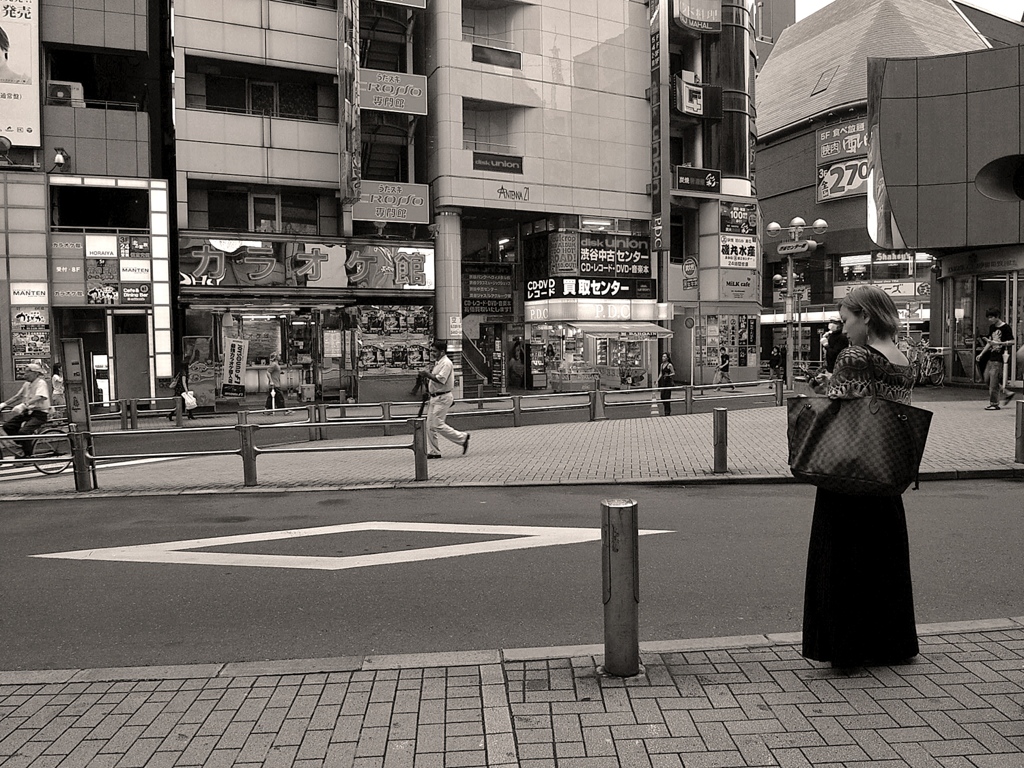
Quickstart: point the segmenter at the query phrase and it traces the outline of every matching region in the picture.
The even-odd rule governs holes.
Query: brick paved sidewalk
[[[280,766],[343,768],[472,768],[479,766],[538,768],[689,768],[844,766],[909,766],[913,768],[1020,768],[1024,763],[1024,622],[1024,618],[920,627],[923,653],[910,665],[838,670],[801,658],[795,636],[756,636],[644,644],[644,674],[627,680],[597,676],[601,647],[535,649],[118,670],[0,672],[0,768],[113,768],[191,766]]]

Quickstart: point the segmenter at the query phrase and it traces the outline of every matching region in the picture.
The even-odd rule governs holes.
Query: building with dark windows
[[[157,0],[105,5],[45,0],[6,0],[0,20],[6,61],[0,69],[0,246],[4,266],[0,278],[0,371],[5,395],[16,389],[23,366],[38,358],[47,366],[64,359],[68,377],[85,379],[75,402],[152,396],[160,379],[172,373],[174,271],[170,247],[172,206],[167,179],[171,166],[169,80],[160,74],[168,71],[169,9]],[[65,339],[81,340],[67,348],[61,342]]]
[[[758,76],[758,193],[764,219],[786,225],[794,217],[827,220],[829,227],[816,252],[795,262],[797,309],[797,358],[814,362],[823,359],[819,339],[840,298],[853,287],[870,282],[892,294],[905,324],[901,332],[911,340],[925,340],[938,347],[946,344],[942,318],[946,315],[937,295],[943,252],[936,240],[873,240],[868,231],[875,219],[870,207],[871,152],[890,141],[891,162],[902,167],[914,133],[899,118],[874,124],[869,113],[869,58],[895,55],[918,57],[946,56],[1019,44],[1024,27],[963,4],[925,0],[851,0],[833,3],[783,31]],[[785,263],[770,242],[765,252],[761,356],[785,338],[783,299],[775,275],[785,276]],[[914,183],[960,173],[964,162],[963,135],[946,142],[931,142]],[[915,126],[937,132],[947,123],[944,109],[939,110]],[[929,190],[943,200],[952,188],[943,181]],[[974,380],[970,368],[948,371],[955,379]]]

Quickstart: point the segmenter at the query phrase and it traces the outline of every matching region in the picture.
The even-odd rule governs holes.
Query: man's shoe
[[[1000,406],[999,406],[995,404],[990,404],[984,409],[992,411],[996,410],[1000,410]]]
[[[1017,394],[1013,392],[1009,392],[1000,402],[1000,406],[1004,407],[1008,405],[1012,401]]]
[[[470,435],[468,432],[464,441],[462,445],[462,454],[464,455],[467,453],[470,439]]]
[[[437,459],[442,458],[442,454],[428,454],[426,459]]]

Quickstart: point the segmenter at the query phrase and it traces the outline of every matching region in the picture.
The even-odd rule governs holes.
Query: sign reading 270
[[[816,197],[818,203],[834,199],[867,193],[868,162],[866,157],[860,157],[818,167],[817,171],[818,177]]]

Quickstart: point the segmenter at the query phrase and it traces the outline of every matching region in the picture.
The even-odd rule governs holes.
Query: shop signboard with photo
[[[723,201],[720,205],[720,232],[725,234],[742,235],[756,235],[758,223],[758,205],[751,203],[743,203]]]
[[[49,237],[52,264],[53,300],[55,306],[112,305],[153,306],[153,264],[150,251],[150,236],[100,235],[66,235],[54,234]]]
[[[37,0],[6,0],[1,6],[0,20],[7,42],[0,64],[5,71],[0,76],[0,116],[0,136],[10,141],[12,146],[37,147],[41,146],[42,135],[40,131],[39,38],[39,12]]]
[[[179,258],[180,279],[183,285],[199,287],[232,287],[237,286],[287,288],[346,289],[355,293],[388,290],[430,291],[434,289],[434,248],[362,243],[327,243],[311,241],[232,240],[204,237],[181,236]]]
[[[51,336],[50,311],[48,306],[17,305],[11,307],[11,353],[16,358],[40,359],[47,360],[51,358]]]

